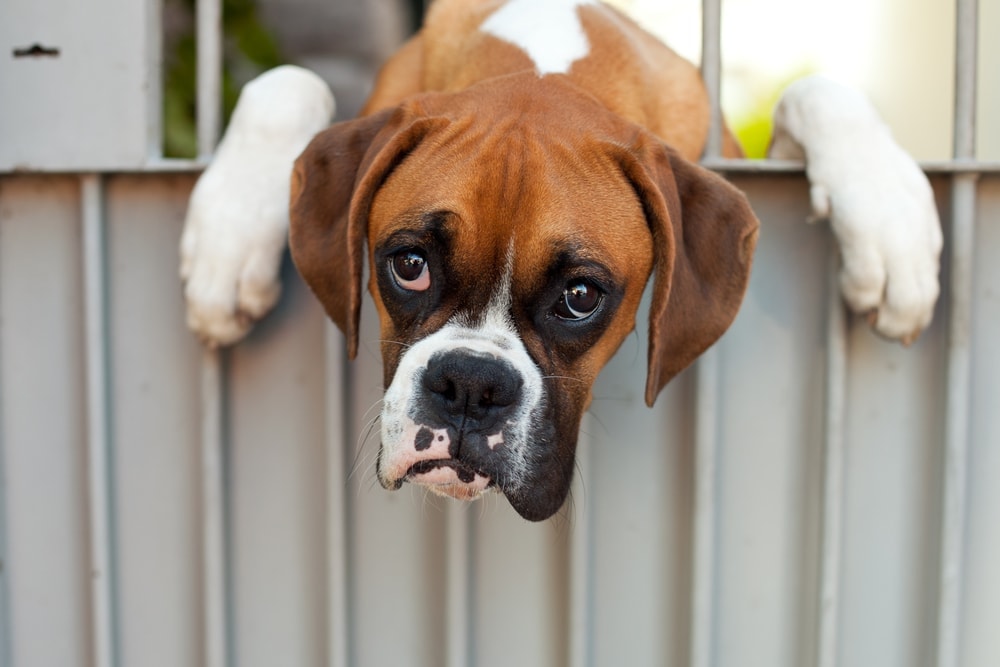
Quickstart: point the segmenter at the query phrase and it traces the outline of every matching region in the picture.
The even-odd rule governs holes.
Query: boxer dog
[[[594,0],[435,0],[420,31],[383,67],[361,118],[322,129],[333,111],[329,91],[315,76],[297,68],[278,68],[247,86],[214,161],[194,191],[181,245],[190,326],[212,345],[234,342],[274,303],[286,225],[284,202],[290,198],[290,248],[300,274],[346,337],[349,357],[357,355],[364,264],[379,320],[385,387],[377,476],[387,490],[411,481],[448,497],[471,500],[494,488],[527,520],[543,520],[561,508],[570,487],[579,428],[596,376],[632,329],[646,282],[653,279],[645,401],[651,406],[663,386],[717,340],[732,323],[747,287],[759,225],[744,195],[719,176],[696,165],[709,132],[709,100],[696,69],[619,12]],[[936,295],[940,229],[925,220],[930,187],[912,186],[914,219],[871,217],[842,174],[814,184],[814,203],[838,210],[842,192],[858,225],[841,224],[850,301],[888,335],[910,339],[928,323]],[[787,129],[779,143],[805,152],[831,144],[828,124],[811,139],[807,97],[786,107]],[[889,176],[871,186],[884,201],[878,213],[911,196]],[[845,171],[844,158],[831,148],[818,173]],[[738,157],[740,149],[726,130],[723,154]]]

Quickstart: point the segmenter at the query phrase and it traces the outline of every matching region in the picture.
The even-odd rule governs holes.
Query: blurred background
[[[954,3],[932,0],[725,0],[723,7],[723,108],[751,158],[763,156],[770,136],[770,111],[786,83],[808,73],[821,72],[865,90],[902,144],[920,161],[950,158],[955,24]],[[378,65],[419,25],[423,2],[416,0],[224,0],[224,20],[228,37],[226,101],[227,113],[235,102],[241,84],[258,73],[283,62],[295,62],[321,73],[337,94],[339,119],[353,117],[362,104]],[[169,156],[192,156],[196,153],[193,112],[194,84],[193,0],[166,0],[165,7],[167,79],[165,142]],[[694,63],[699,61],[701,45],[701,0],[609,0]],[[1000,159],[1000,79],[980,71],[978,156],[982,159]],[[989,26],[1000,27],[1000,0],[980,0],[980,61],[993,63],[1000,55],[1000,42],[993,39]]]

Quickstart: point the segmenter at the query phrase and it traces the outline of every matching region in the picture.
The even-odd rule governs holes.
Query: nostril
[[[454,384],[445,374],[439,366],[431,366],[429,365],[423,376],[423,383],[427,390],[436,394],[441,395],[454,394],[455,391]]]
[[[442,396],[449,400],[454,400],[457,392],[454,382],[451,380],[446,371],[441,365],[429,365],[424,375],[423,380],[424,385],[429,391]]]
[[[498,378],[487,388],[483,391],[480,402],[480,405],[484,407],[506,407],[515,403],[517,399],[524,381],[518,376],[508,376]]]

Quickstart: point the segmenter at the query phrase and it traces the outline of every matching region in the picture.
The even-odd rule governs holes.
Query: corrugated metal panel
[[[996,563],[1000,561],[1000,532],[997,528],[997,518],[1000,514],[1000,413],[997,408],[998,384],[1000,377],[1000,356],[996,352],[997,333],[1000,329],[1000,264],[996,261],[1000,238],[1000,178],[983,178],[978,189],[977,241],[975,254],[973,330],[972,399],[970,423],[970,464],[968,504],[968,518],[966,526],[966,580],[962,589],[964,597],[961,613],[960,653],[966,666],[990,665],[1000,657],[1000,637],[993,619],[1000,618],[1000,579],[996,572]]]
[[[86,509],[85,411],[80,192],[77,179],[25,177],[0,181],[0,410],[5,478],[3,496],[8,551],[3,556],[3,572],[10,605],[5,618],[10,645],[7,650],[16,665],[79,665],[78,656],[89,656]]]
[[[194,182],[190,176],[141,177],[121,176],[107,179],[108,295],[112,432],[117,541],[122,665],[140,664],[161,667],[198,664],[203,622],[200,600],[200,464],[198,444],[200,408],[198,385],[199,345],[177,325],[184,312],[180,289],[169,280],[176,272],[176,247],[187,196]]]
[[[327,375],[327,357],[337,369],[341,350],[327,345],[323,316],[288,264],[284,270],[287,292],[277,312],[225,359],[225,454],[232,660],[236,665],[322,664],[339,649],[328,644],[330,582],[340,543],[330,531],[329,484],[344,489],[349,664],[444,665],[450,651],[469,651],[475,664],[689,664],[696,375],[689,371],[669,386],[653,411],[643,405],[644,334],[632,336],[599,379],[586,429],[588,483],[575,488],[571,506],[541,526],[523,522],[498,498],[459,508],[408,487],[391,494],[376,487],[371,466],[378,438],[367,429],[380,399],[377,330],[372,312],[364,312],[360,360],[347,368],[347,481],[328,477],[340,422],[329,422],[326,405],[342,384]],[[765,224],[750,293],[734,327],[718,348],[717,518],[711,651],[716,665],[811,665],[818,641],[829,239],[826,227],[805,225],[808,189],[799,175],[737,175]],[[192,177],[183,174],[105,177],[108,337],[119,664],[203,665],[205,635],[199,346],[183,327],[183,306],[176,278],[176,245]],[[87,410],[81,190],[76,177],[8,176],[0,181],[0,429],[4,473],[6,624],[12,666],[89,665],[93,644],[86,448]],[[860,322],[849,320],[839,665],[931,665],[936,627],[946,388],[946,296],[931,328],[910,350],[879,340]],[[1000,363],[992,342],[1000,325],[1000,272],[992,260],[1000,251],[1000,178],[993,175],[978,184],[965,572],[960,624],[960,666],[983,667],[998,661],[1000,646],[992,620],[1000,616],[1000,540],[994,526],[1000,507],[1000,424],[995,409]],[[464,594],[451,571],[462,536],[448,545],[453,525],[467,526],[469,587]],[[950,179],[934,177],[939,206],[949,227]],[[469,636],[457,644],[449,631],[467,604]]]

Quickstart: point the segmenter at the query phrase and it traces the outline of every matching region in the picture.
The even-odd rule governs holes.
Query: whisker
[[[359,479],[364,481],[358,485],[359,492],[366,487],[370,491],[377,482],[377,475],[369,473],[373,472],[374,462],[374,458],[370,455],[366,454],[363,466],[359,466],[358,470],[352,472],[351,479]]]
[[[592,400],[592,402],[612,403],[627,403],[630,399],[625,396],[621,395],[595,395]]]
[[[603,431],[603,437],[610,437],[611,433],[607,426],[595,412],[591,410],[586,411],[590,416],[592,421],[593,421],[599,426],[601,431]],[[584,431],[581,429],[581,433]],[[588,435],[592,435],[589,432]]]
[[[586,484],[586,480],[577,457],[574,462],[575,475],[579,482],[579,491],[582,496],[581,502],[584,506],[587,501],[588,490]],[[575,517],[576,505],[576,498],[573,492],[573,488],[571,485],[570,490],[570,498]]]
[[[404,348],[411,348],[413,345],[409,343],[405,343],[405,342],[386,339],[378,339],[378,341],[381,345],[383,343],[397,345]]]
[[[366,425],[359,436],[356,446],[356,452],[354,464],[350,474],[354,474],[357,470],[359,460],[361,455],[365,450],[370,438],[376,431],[376,427],[381,419],[381,413],[377,413],[366,422]],[[381,398],[372,404],[362,417],[364,419],[383,402]],[[374,455],[377,456],[377,447]],[[370,463],[365,467],[370,467]]]
[[[372,411],[378,409],[384,402],[383,398],[379,398],[379,399],[372,403],[372,405],[363,413],[362,418],[363,420],[368,418]]]
[[[581,379],[568,376],[552,375],[546,375],[541,377],[542,380],[552,379],[563,380],[569,380],[584,384],[586,383]]]
[[[381,419],[381,415],[375,415],[367,424],[360,435],[356,444],[355,455],[348,477],[350,479],[356,474],[362,465],[367,469],[374,465],[377,454],[377,449],[373,451],[366,446],[371,436],[375,431],[375,427]]]

